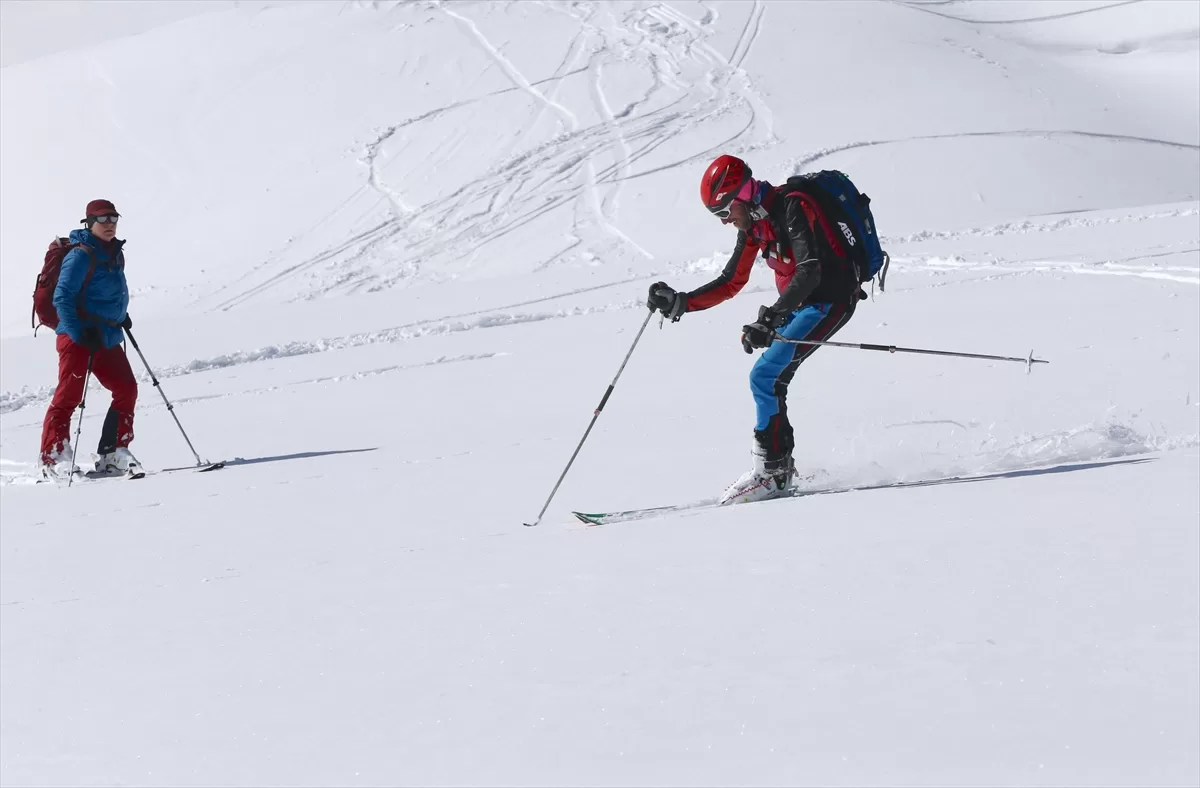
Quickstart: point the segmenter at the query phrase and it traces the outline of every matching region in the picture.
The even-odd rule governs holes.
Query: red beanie
[[[107,200],[100,199],[98,200],[93,200],[87,204],[85,213],[87,217],[109,215],[120,215],[117,211],[113,203]]]

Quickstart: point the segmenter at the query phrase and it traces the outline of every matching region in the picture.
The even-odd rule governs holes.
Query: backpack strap
[[[86,244],[81,243],[77,248],[83,249],[89,260],[88,269],[77,296],[76,305],[77,313],[81,319],[86,319],[106,325],[113,326],[120,325],[114,321],[108,320],[85,310],[84,305],[87,286],[93,275],[98,264],[92,249]]]
[[[855,271],[852,251],[845,245],[842,234],[834,230],[827,212],[817,197],[800,187],[799,177],[789,178],[787,183],[775,189],[763,201],[764,207],[773,207],[777,201],[793,196],[798,200],[814,236],[823,235],[827,245],[836,258],[830,262],[846,267],[853,276]],[[786,230],[773,214],[771,219],[777,238],[786,238]],[[858,300],[856,296],[861,290],[856,282],[851,300]]]

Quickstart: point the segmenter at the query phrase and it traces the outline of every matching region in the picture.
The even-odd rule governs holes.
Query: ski
[[[82,472],[82,477],[89,480],[111,479],[122,478],[133,480],[145,478],[146,474],[145,470],[140,470],[132,472],[122,471],[100,471],[94,470]]]
[[[88,482],[115,479],[137,480],[163,473],[172,473],[186,471],[193,471],[201,473],[222,469],[227,466],[225,460],[212,463],[207,463],[196,466],[189,466],[147,471],[141,470],[134,473],[118,472],[85,471],[77,467],[72,474],[76,482]],[[53,483],[66,486],[68,480],[68,475],[60,478],[48,478],[43,476],[35,480],[35,484]]]
[[[83,470],[76,466],[71,472],[65,475],[48,475],[43,473],[34,480],[34,484],[46,484],[67,485],[72,479],[78,481],[83,481],[87,479]]]
[[[109,472],[93,470],[87,471],[77,468],[71,474],[75,481],[83,482],[98,481],[110,479],[117,479],[138,480],[146,477],[147,471],[138,471],[131,473],[123,471]],[[70,480],[68,476],[57,478],[49,478],[44,476],[35,480],[37,484],[50,483],[64,485]]]
[[[931,478],[854,484],[820,484],[793,488],[776,497],[750,503],[761,503],[820,495],[865,491],[908,488],[981,481],[1003,478],[1014,478],[1051,472],[1060,467],[1075,468],[1079,465],[1051,465],[984,473],[944,476]],[[707,510],[723,507],[717,499],[706,499],[686,504],[607,512],[589,512],[572,511],[573,515],[583,523],[592,526],[648,519],[679,512]],[[1087,465],[1100,467],[1115,461],[1098,461]],[[1143,459],[1124,460],[1124,462],[1139,462]],[[750,504],[727,504],[724,506],[741,506]]]
[[[931,482],[900,482],[891,484],[852,486],[833,486],[798,488],[792,489],[772,498],[744,503],[721,504],[718,499],[706,499],[685,504],[644,508],[620,511],[591,513],[572,511],[573,515],[582,522],[590,526],[602,525],[647,519],[674,513],[740,506],[826,494],[832,494],[891,487],[914,486]],[[951,481],[957,479],[946,479],[941,481]]]
[[[588,513],[576,511],[570,513],[586,525],[600,525],[646,519],[676,512],[714,507],[718,505],[717,501],[713,499],[687,504],[654,507],[610,512]]]

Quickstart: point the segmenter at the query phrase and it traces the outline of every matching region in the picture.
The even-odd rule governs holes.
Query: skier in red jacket
[[[721,497],[722,504],[774,498],[788,489],[796,472],[793,459],[794,437],[787,409],[788,387],[799,366],[818,346],[773,342],[774,335],[793,339],[828,340],[849,321],[859,300],[865,297],[852,249],[866,246],[853,230],[875,235],[867,206],[870,198],[860,197],[865,222],[832,218],[804,187],[806,176],[791,179],[781,188],[753,178],[751,168],[739,158],[723,154],[711,163],[701,179],[701,199],[711,213],[739,230],[734,252],[719,277],[691,292],[679,292],[660,281],[650,287],[648,306],[677,322],[683,314],[707,309],[734,297],[748,281],[754,262],[760,251],[775,274],[779,296],[773,305],[761,307],[757,319],[743,327],[742,342],[745,352],[767,348],[751,369],[750,383],[756,405],[752,469],[743,474]]]

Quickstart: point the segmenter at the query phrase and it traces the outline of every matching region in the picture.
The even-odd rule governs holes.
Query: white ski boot
[[[104,454],[98,456],[95,463],[95,470],[97,474],[106,475],[116,475],[139,476],[144,475],[144,471],[141,465],[128,449],[124,447],[119,447],[112,452]]]
[[[753,451],[754,467],[742,475],[735,483],[728,487],[719,500],[719,505],[725,505],[765,500],[778,497],[789,489],[796,474],[792,459],[789,455],[784,460],[767,463],[765,456],[756,441]]]
[[[44,458],[41,467],[41,475],[44,480],[53,482],[66,481],[72,473],[78,473],[79,469],[75,466],[73,449],[69,443],[64,443],[61,449],[51,453],[48,458]]]

